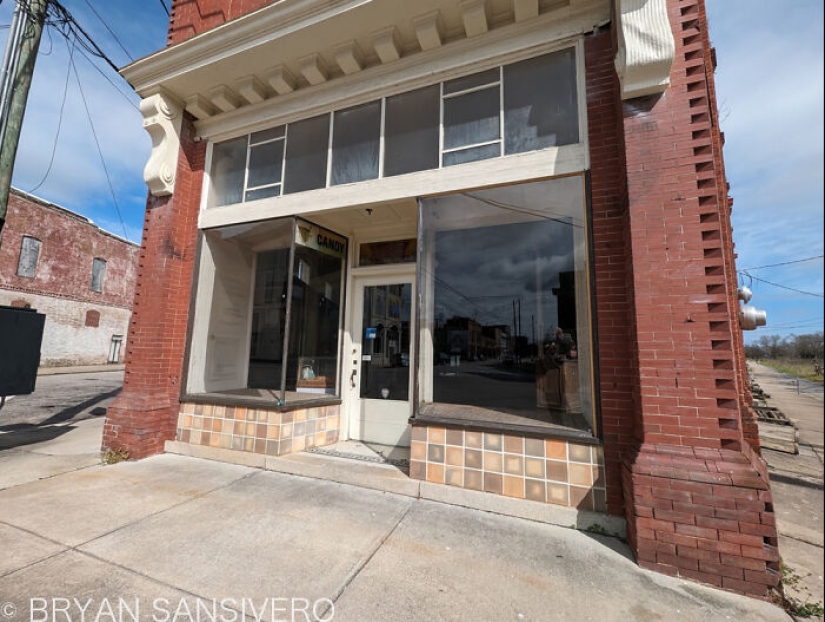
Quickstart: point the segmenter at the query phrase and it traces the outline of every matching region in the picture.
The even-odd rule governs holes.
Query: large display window
[[[244,399],[263,400],[280,405],[339,396],[339,371],[340,333],[347,241],[344,237],[300,218],[285,218],[265,222],[226,227],[204,233],[187,390],[190,395],[218,393]]]
[[[421,333],[418,415],[456,423],[555,428],[591,435],[595,429],[592,380],[590,312],[587,267],[584,179],[580,176],[557,179],[425,199],[420,201],[419,254],[420,311]]]

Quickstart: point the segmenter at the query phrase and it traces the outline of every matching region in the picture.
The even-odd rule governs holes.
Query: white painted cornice
[[[152,152],[144,170],[144,179],[153,196],[164,196],[173,194],[178,160],[183,107],[175,100],[162,90],[143,99],[139,107],[144,119],[143,126],[152,139]]]
[[[615,0],[618,34],[618,53],[614,63],[620,79],[622,98],[627,99],[664,92],[670,83],[670,74],[675,52],[675,43],[667,12],[667,0]]]

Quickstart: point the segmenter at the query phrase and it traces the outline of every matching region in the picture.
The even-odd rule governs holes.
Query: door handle
[[[357,369],[353,369],[353,370],[350,377],[351,387],[355,389],[356,385],[355,378],[357,374]]]

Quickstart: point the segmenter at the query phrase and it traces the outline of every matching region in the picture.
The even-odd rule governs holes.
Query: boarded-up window
[[[23,236],[22,240],[17,273],[19,276],[31,278],[35,276],[41,244],[40,240],[27,236]]]
[[[99,327],[100,319],[100,312],[95,310],[89,310],[86,312],[85,323],[85,327]]]
[[[93,260],[91,284],[91,290],[97,292],[102,292],[103,284],[105,276],[106,264],[105,259],[95,258]]]

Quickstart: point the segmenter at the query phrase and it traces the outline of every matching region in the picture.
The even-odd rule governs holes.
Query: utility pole
[[[2,111],[4,115],[0,120],[0,134],[2,138],[0,145],[0,244],[2,240],[2,232],[5,221],[16,154],[35,63],[48,8],[49,0],[16,0],[15,17],[22,17],[21,34],[18,45],[12,40],[14,25],[9,32],[10,41],[7,47],[7,59],[4,63],[4,67],[8,66],[10,73],[3,77],[8,81],[3,85],[8,104],[4,101]],[[9,62],[9,53],[16,62]]]

